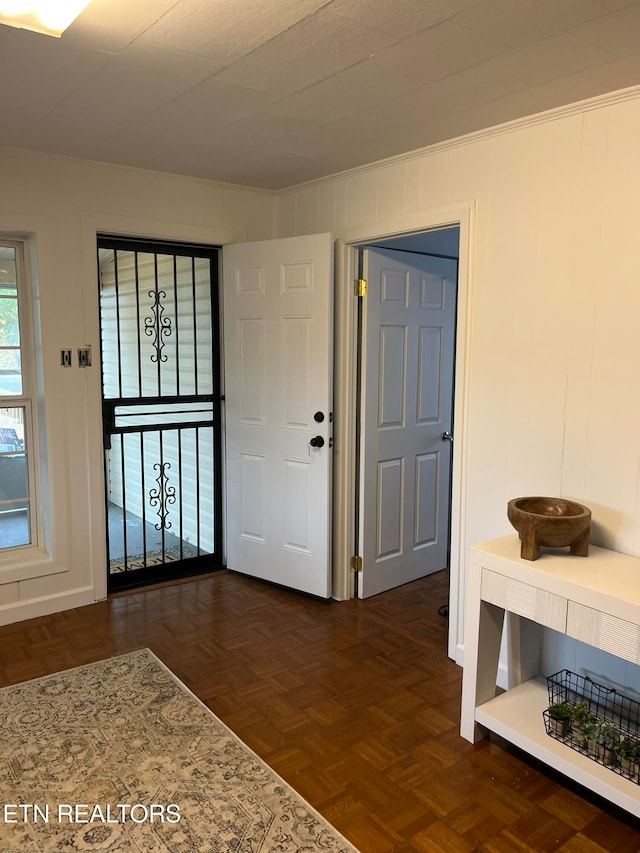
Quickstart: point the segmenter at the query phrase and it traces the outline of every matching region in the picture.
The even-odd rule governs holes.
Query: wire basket
[[[615,689],[599,685],[587,676],[580,676],[568,670],[563,670],[547,678],[549,706],[543,713],[547,734],[602,765],[640,785],[640,703],[621,694]]]

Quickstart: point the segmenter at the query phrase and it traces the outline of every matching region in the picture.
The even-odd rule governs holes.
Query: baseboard
[[[0,606],[0,625],[7,625],[26,620],[52,614],[58,612],[95,603],[96,599],[96,594],[93,587],[84,587],[78,589],[34,599],[14,602]]]

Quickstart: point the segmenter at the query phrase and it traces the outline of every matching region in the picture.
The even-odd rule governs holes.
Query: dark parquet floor
[[[229,573],[221,572],[196,580],[124,594],[90,606],[0,628],[0,686],[7,685],[135,649],[149,647],[200,699],[364,853],[442,852],[533,853],[637,853],[640,849],[640,823],[537,765],[501,741],[488,740],[472,745],[458,737],[461,671],[446,655],[446,621],[437,610],[447,600],[448,576],[443,572],[364,602],[324,603]]]

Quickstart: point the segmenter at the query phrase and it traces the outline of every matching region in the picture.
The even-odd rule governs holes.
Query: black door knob
[[[323,447],[325,442],[322,436],[318,435],[311,438],[309,443],[313,447]]]
[[[313,416],[315,421],[319,423],[320,423],[324,421],[324,416],[323,412],[319,411],[317,411]]]

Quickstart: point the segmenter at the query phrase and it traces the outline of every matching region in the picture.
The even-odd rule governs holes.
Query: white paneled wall
[[[460,470],[463,509],[460,536],[460,564],[451,567],[460,578],[460,596],[451,606],[454,647],[461,647],[465,554],[468,545],[512,532],[505,513],[508,499],[525,494],[565,495],[590,505],[594,520],[592,542],[620,551],[640,555],[640,396],[636,393],[640,363],[640,272],[636,208],[640,192],[640,93],[629,93],[518,124],[280,193],[277,202],[277,234],[284,237],[316,229],[331,231],[344,240],[414,230],[422,215],[430,221],[434,211],[456,205],[475,204],[474,223],[468,259],[469,279],[460,283],[473,295],[468,307],[467,376],[455,433],[467,437],[455,450],[464,457]]]

